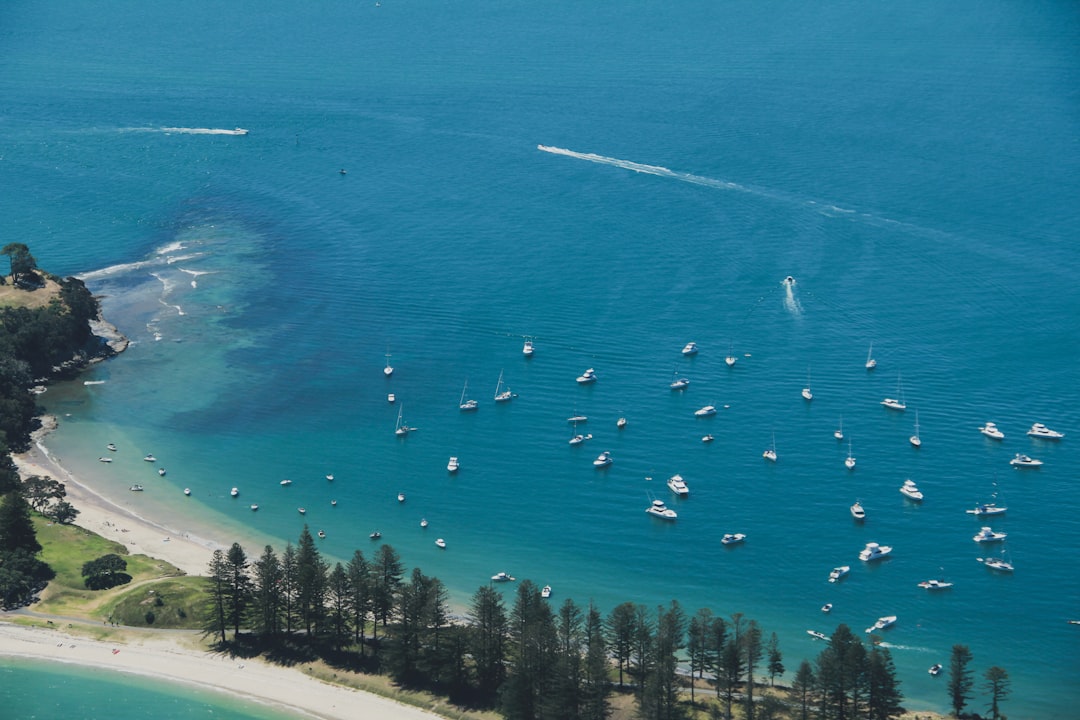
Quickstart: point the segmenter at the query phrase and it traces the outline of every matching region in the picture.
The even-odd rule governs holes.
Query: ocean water
[[[84,277],[133,346],[124,354],[40,398],[62,423],[47,444],[69,468],[136,513],[169,518],[169,530],[281,548],[308,524],[333,560],[376,547],[367,534],[376,528],[412,564],[443,579],[460,605],[497,570],[555,587],[555,601],[668,603],[750,616],[778,635],[789,668],[821,651],[805,630],[862,629],[884,614],[900,618],[886,634],[911,709],[945,709],[945,681],[925,672],[958,642],[971,646],[977,674],[1000,664],[1014,683],[1006,711],[1013,718],[1069,718],[1080,657],[1074,632],[1080,581],[1065,551],[1080,542],[1075,483],[1080,460],[1077,203],[1080,188],[1078,19],[1071,3],[864,3],[731,5],[645,2],[618,8],[575,3],[407,3],[394,0],[304,7],[278,1],[190,7],[7,3],[2,13],[0,203],[7,238],[27,243],[43,268]],[[971,541],[982,523],[963,511],[997,496],[1015,574],[997,576],[974,560],[993,551]],[[871,540],[895,547],[891,560],[867,567],[856,555]],[[1067,433],[1060,443],[1033,441],[1023,433],[1036,421]],[[680,518],[666,524],[643,513],[653,497],[671,503]],[[1045,460],[1042,469],[1017,471],[1007,463],[1018,452]],[[941,575],[956,587],[931,596],[915,584]],[[927,496],[914,506],[897,489],[910,476]],[[677,501],[663,484],[677,471],[692,493]],[[518,397],[498,406],[492,400],[500,373]],[[569,447],[575,413],[593,440]],[[989,420],[1007,434],[999,444],[976,430]],[[847,508],[860,498],[869,520],[854,526]],[[889,412],[879,402],[900,392],[909,409]],[[849,563],[849,578],[830,586],[829,569]],[[590,460],[608,449],[615,463],[598,472]],[[724,532],[746,532],[742,546],[721,546]],[[479,411],[458,411],[465,383]],[[111,465],[96,462],[109,441],[119,446]],[[590,366],[600,379],[589,387],[574,382]],[[674,374],[691,379],[685,392],[668,389]],[[692,415],[706,403],[721,409],[709,420]],[[394,435],[399,412],[416,433]],[[524,337],[535,337],[535,356],[521,355]],[[690,359],[679,352],[692,339],[702,351]],[[458,475],[446,473],[449,455],[462,458]],[[917,414],[922,448],[909,446]],[[849,439],[858,466],[845,470]],[[871,343],[878,368],[863,368]],[[775,441],[777,464],[760,456]],[[169,471],[160,479],[145,453]]]

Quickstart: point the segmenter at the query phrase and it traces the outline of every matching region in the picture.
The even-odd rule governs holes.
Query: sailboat
[[[777,461],[777,454],[775,448],[775,433],[773,433],[772,438],[772,444],[769,449],[765,450],[763,453],[763,458],[770,461],[775,462]]]
[[[914,433],[909,439],[911,445],[917,448],[921,446],[921,440],[919,435],[919,431],[918,412],[916,412],[915,426]]]
[[[733,353],[731,345],[729,343],[729,352],[725,358],[725,362],[728,367],[732,367],[736,362],[737,358]]]
[[[509,388],[503,388],[503,373],[501,370],[494,397],[495,402],[503,402],[511,400],[515,395],[511,392]]]
[[[906,405],[904,401],[902,386],[901,377],[898,373],[897,394],[899,398],[892,398],[886,397],[881,403],[884,407],[891,409],[900,410],[902,411],[906,409]]]
[[[673,390],[683,390],[688,386],[690,382],[687,378],[678,376],[678,369],[676,368],[673,372],[672,380],[669,386]]]
[[[386,359],[386,364],[383,371],[385,376],[389,378],[393,374],[394,368],[390,364],[390,359],[391,355],[389,349],[385,355]]]
[[[406,425],[403,419],[403,402],[399,407],[399,413],[397,419],[395,430],[395,434],[400,437],[407,435],[411,428]]]
[[[468,387],[466,379],[459,403],[459,407],[461,411],[475,411],[478,407],[478,402],[474,399],[470,399],[466,400],[467,387]]]
[[[844,437],[842,423],[842,415],[839,424],[838,429],[834,431],[834,437],[838,440],[842,440]]]
[[[810,371],[808,367],[808,376],[807,387],[803,388],[801,393],[803,398],[808,401],[813,400],[813,395],[811,391],[810,384]]]
[[[982,563],[988,568],[995,571],[1009,573],[1014,572],[1014,567],[1008,559],[1004,541],[1001,546],[1001,554],[997,557],[976,558],[978,562]]]
[[[852,454],[851,444],[851,440],[849,438],[849,452],[847,457],[844,462],[846,467],[850,470],[854,469],[856,461]]]
[[[865,363],[865,367],[868,371],[872,370],[876,367],[877,363],[876,359],[872,358],[872,343],[871,341],[868,351],[867,359]]]

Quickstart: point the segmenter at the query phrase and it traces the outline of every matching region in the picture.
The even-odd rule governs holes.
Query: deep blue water
[[[609,608],[624,600],[744,613],[778,634],[789,668],[821,650],[804,632],[846,622],[858,631],[888,613],[901,619],[887,634],[910,708],[945,708],[944,682],[924,672],[957,642],[972,646],[977,673],[1000,664],[1013,678],[1010,717],[1070,717],[1071,680],[1080,669],[1074,629],[1080,582],[1062,550],[1080,542],[1074,483],[1080,456],[1077,200],[1080,191],[1078,17],[1073,3],[871,3],[719,5],[705,2],[598,7],[574,3],[403,3],[230,3],[228,7],[6,3],[1,12],[0,212],[8,241],[26,242],[43,268],[84,277],[135,345],[86,377],[106,384],[53,387],[41,400],[63,423],[48,444],[70,468],[139,513],[168,516],[175,531],[281,547],[309,523],[332,558],[347,558],[376,528],[409,562],[446,581],[459,604],[499,569],[555,587],[555,596]],[[997,577],[974,560],[988,551],[970,540],[981,523],[963,512],[997,490],[1015,575]],[[868,568],[855,555],[869,540],[895,546],[893,559]],[[651,496],[671,502],[680,519],[667,525],[643,514]],[[587,414],[592,441],[571,448],[568,415]],[[1028,440],[1023,432],[1036,421],[1067,433],[1059,444]],[[1020,451],[1046,461],[1042,470],[1014,471],[1006,461]],[[688,479],[691,497],[677,502],[663,484],[676,471]],[[896,491],[907,476],[917,480],[927,499],[915,507]],[[915,583],[944,574],[956,587],[930,596]],[[491,401],[500,371],[518,397],[500,406]],[[472,415],[457,410],[464,382],[482,407]],[[891,413],[878,403],[901,389],[909,410]],[[852,564],[851,577],[834,587],[825,578],[834,565]],[[401,441],[393,433],[399,407],[416,432]],[[140,458],[152,451],[170,471],[160,480]],[[1008,436],[997,444],[976,431],[990,419]],[[847,512],[859,497],[870,515],[860,528]],[[121,447],[110,466],[95,462],[109,441]],[[614,466],[596,472],[590,459],[610,449]],[[692,380],[684,393],[667,389],[675,371]],[[720,536],[745,531],[744,546],[721,547]],[[573,382],[589,366],[601,377],[592,387]],[[722,408],[711,420],[692,415],[705,403]],[[535,357],[521,356],[523,336],[536,337]],[[917,410],[923,447],[909,447]],[[691,339],[702,348],[692,360],[678,352]],[[388,382],[381,372],[388,349],[396,372]],[[444,470],[450,454],[462,458],[456,477]],[[778,463],[761,459],[775,435]],[[197,132],[242,127],[248,136]],[[846,471],[847,438],[859,464]],[[878,369],[863,369],[871,342]],[[799,397],[809,377],[814,401]]]

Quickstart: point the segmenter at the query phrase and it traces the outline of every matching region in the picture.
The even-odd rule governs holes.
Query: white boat
[[[453,473],[457,472],[459,468],[459,460],[457,456],[451,456],[448,461],[447,468],[448,472]]]
[[[325,476],[326,480],[331,482],[334,481],[335,477],[333,474],[326,474]]]
[[[373,531],[373,532],[369,534],[369,538],[373,540],[377,540],[381,538],[381,532],[377,531]]]
[[[772,439],[772,445],[762,453],[763,458],[772,462],[777,462],[777,454],[775,448],[775,434],[773,434]]]
[[[306,508],[302,507],[298,507],[298,513],[302,515],[305,515],[306,513]]]
[[[570,438],[571,439],[567,442],[571,445],[577,445],[592,439],[593,435],[591,433],[587,434],[577,434]]]
[[[156,458],[153,454],[149,454],[145,456],[144,456],[143,460],[147,462],[152,462],[150,463],[156,462]]]
[[[446,543],[444,539],[443,538],[439,538],[435,540],[435,545],[441,549],[445,549],[446,547]]]
[[[459,402],[459,409],[462,411],[472,411],[478,409],[478,402],[474,399],[466,399],[467,387],[467,380],[465,381]]]
[[[906,479],[900,488],[900,492],[908,498],[919,503],[924,499],[924,495],[918,488],[916,483],[910,479]]]
[[[383,370],[385,376],[389,378],[393,374],[394,370],[390,363],[391,354],[387,350],[386,356],[386,362],[385,366]]]
[[[105,463],[109,463],[114,462],[112,458],[105,457],[103,456],[104,457],[99,457],[99,462]]]
[[[885,629],[895,624],[897,620],[897,616],[882,616],[873,625],[865,630],[866,634]]]
[[[1052,430],[1042,423],[1036,423],[1026,432],[1029,436],[1041,439],[1057,440],[1064,437],[1064,433],[1059,432]]]
[[[932,676],[937,676],[941,673],[943,669],[943,664],[937,663],[928,668],[928,673]]]
[[[494,396],[495,402],[505,402],[510,400],[515,396],[508,387],[504,388],[503,383],[503,372],[501,370]]]
[[[1003,432],[999,430],[994,422],[986,422],[984,426],[979,426],[979,431],[983,434],[993,439],[1000,440],[1004,439],[1005,436]]]
[[[746,535],[743,533],[725,533],[721,539],[721,544],[728,545],[741,543],[746,540]]]
[[[588,368],[584,373],[576,378],[577,383],[582,384],[589,384],[594,382],[597,380],[597,376],[593,368]]]
[[[336,499],[332,499],[331,501],[331,505],[334,507],[338,506],[337,505],[337,501]]]
[[[850,508],[851,514],[856,521],[861,521],[865,520],[866,516],[865,510],[859,501],[856,501]]]
[[[117,451],[117,447],[114,443],[110,443],[106,446],[109,451],[115,452]]]
[[[129,487],[129,491],[139,492],[144,490],[143,486],[138,484],[136,484]]]
[[[687,356],[694,355],[698,353],[698,347],[695,342],[688,342],[681,351],[683,355]]]
[[[403,492],[399,492],[397,496],[397,499],[399,503],[401,503],[405,502],[406,498],[405,494]]]
[[[403,418],[403,404],[399,406],[399,412],[397,419],[395,430],[395,434],[400,437],[406,436],[412,430],[405,422]]]
[[[166,471],[165,468],[159,468],[157,471],[159,475],[160,476],[164,477],[166,475]]]
[[[902,411],[906,409],[906,406],[903,394],[901,379],[898,373],[897,394],[899,398],[892,398],[886,397],[880,404],[890,409],[900,410]]]
[[[672,492],[681,497],[687,497],[689,494],[689,489],[684,479],[678,474],[676,474],[667,480],[667,485]]]
[[[865,368],[868,370],[872,370],[876,367],[877,363],[876,359],[872,358],[872,343],[871,341],[868,351],[867,359],[865,363]]]
[[[702,435],[701,441],[704,443],[710,443],[715,439],[713,435],[711,434],[707,434],[703,436]]]
[[[429,524],[426,518],[422,518],[420,522],[420,527],[423,528],[427,528]]]
[[[807,630],[808,634],[813,637],[820,640],[829,641],[829,638],[825,634],[818,631],[812,630]]]
[[[936,579],[931,579],[918,583],[918,587],[929,590],[939,590],[948,589],[952,587],[954,583]]]
[[[321,530],[319,530],[317,534],[320,539],[325,539],[326,535],[325,531]]]
[[[291,485],[293,481],[290,479],[282,479],[279,484],[282,486],[287,486]]]
[[[808,370],[807,386],[803,388],[801,392],[802,396],[805,400],[810,401],[813,399],[813,395],[811,391],[810,380],[810,370]]]
[[[1014,566],[1006,559],[1004,547],[1003,546],[1001,555],[997,557],[976,558],[978,562],[982,563],[988,568],[995,571],[1010,573],[1014,571]]]
[[[491,577],[491,581],[496,582],[508,582],[513,581],[516,579],[505,572],[499,572],[492,576]]]
[[[613,460],[609,451],[602,451],[593,462],[594,467],[599,468],[606,468],[612,464]]]
[[[821,608],[821,612],[826,614],[830,613],[833,608],[833,603],[825,603]]]
[[[624,429],[627,425],[627,419],[624,417],[619,417],[617,420],[616,425],[618,429]]]
[[[395,403],[396,399],[396,397],[395,393],[388,393],[387,398],[388,403],[391,404]]]
[[[237,487],[233,487],[230,491],[230,495],[233,497],[237,497],[239,495],[239,491]]]
[[[523,345],[522,352],[524,356],[529,357],[533,356],[534,350],[534,344],[532,338],[526,338]]]
[[[1043,465],[1043,461],[1031,457],[1025,454],[1018,453],[1008,462],[1013,466],[1019,468],[1035,468]]]
[[[833,434],[835,439],[842,440],[844,437],[842,422],[842,418],[841,416],[838,427]]]
[[[890,546],[883,546],[875,542],[871,542],[866,544],[865,548],[858,554],[861,561],[868,562],[882,559],[891,553],[893,548]]]
[[[185,488],[183,492],[184,492],[185,496],[189,496],[191,495],[191,491],[190,488]]]
[[[667,508],[663,501],[656,499],[654,499],[646,510],[646,512],[654,516],[662,519],[673,520],[677,519],[677,514],[674,510]]]
[[[549,585],[545,585],[541,591],[541,597],[545,599],[550,598],[552,593],[552,587]]]
[[[733,367],[737,360],[736,356],[733,353],[731,347],[729,343],[729,351],[725,358],[725,362],[728,367]]]
[[[679,377],[676,369],[673,373],[673,378],[669,385],[670,389],[674,391],[677,390],[683,390],[688,386],[690,382],[688,378],[683,377]]]
[[[794,277],[790,275],[787,275],[782,282],[782,284],[789,287],[795,285],[796,281]]]
[[[694,415],[698,417],[706,417],[710,416],[715,415],[717,411],[714,405],[706,405],[699,409],[694,412]]]
[[[855,468],[856,463],[856,459],[853,457],[852,452],[851,442],[849,439],[849,452],[844,462],[847,469],[851,470]]]
[[[916,411],[916,416],[914,430],[914,434],[908,439],[912,446],[917,447],[921,447],[921,439],[919,433],[918,411]]]
[[[994,503],[984,503],[977,505],[975,508],[964,511],[968,514],[972,514],[977,516],[990,515],[997,515],[1005,513],[1008,507],[998,506]]]
[[[987,543],[1000,542],[1004,541],[1007,536],[1007,533],[993,531],[991,527],[987,526],[983,526],[973,537],[974,542]]]
[[[582,423],[588,421],[588,417],[583,415],[578,415],[576,414],[567,418],[567,421],[572,424]]]
[[[256,504],[251,504],[250,507],[251,511],[257,511],[259,508],[260,507]]]
[[[831,569],[829,576],[829,582],[834,583],[845,577],[850,571],[850,566],[839,566]]]

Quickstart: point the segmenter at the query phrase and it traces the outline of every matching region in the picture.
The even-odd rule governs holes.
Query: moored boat
[[[706,405],[699,409],[694,412],[695,416],[700,417],[706,417],[710,416],[715,415],[717,411],[714,405]]]
[[[552,593],[552,587],[549,585],[545,585],[541,591],[541,597],[545,599],[550,598]]]
[[[688,356],[697,354],[699,350],[696,342],[691,341],[686,344],[681,351],[683,355]]]
[[[1043,466],[1043,461],[1038,459],[1033,458],[1025,454],[1018,453],[1009,461],[1011,465],[1017,468],[1035,468]]]
[[[1003,542],[1007,537],[1007,533],[994,531],[990,526],[983,526],[973,537],[973,541],[983,543]]]
[[[613,460],[609,451],[602,451],[593,462],[594,467],[599,468],[604,468],[609,466],[612,464]]]
[[[656,499],[654,499],[646,510],[646,512],[654,516],[662,519],[671,520],[677,519],[677,514],[674,510],[667,508],[663,501]]]
[[[742,533],[726,533],[721,539],[721,544],[728,545],[738,544],[744,542],[746,538],[746,534]]]
[[[807,630],[808,634],[813,637],[820,640],[829,641],[829,638],[825,634],[818,631],[812,630]]]
[[[899,490],[906,497],[913,501],[920,502],[924,499],[924,495],[918,488],[916,483],[910,479],[906,479]]]
[[[897,616],[882,616],[870,627],[866,628],[865,632],[870,633],[889,628],[897,622]]]
[[[517,579],[505,572],[501,571],[491,576],[491,581],[496,582],[510,582]]]
[[[1027,435],[1035,438],[1053,440],[1057,440],[1064,437],[1064,433],[1052,430],[1042,423],[1036,423],[1027,431]]]
[[[891,554],[893,548],[890,546],[884,546],[874,542],[868,542],[859,554],[859,560],[866,562],[870,562],[882,559]]]
[[[597,376],[593,368],[588,368],[584,373],[576,378],[577,383],[582,384],[589,384],[593,383],[597,380]]]
[[[444,539],[443,538],[439,538],[435,540],[435,545],[441,549],[445,549],[446,547],[446,543]]]
[[[940,590],[952,588],[953,583],[942,580],[934,579],[930,579],[918,583],[918,587],[929,590]]]
[[[986,422],[984,425],[979,427],[979,431],[986,436],[996,440],[1002,440],[1005,436],[1003,432],[992,422]]]
[[[458,456],[451,456],[448,461],[447,468],[448,472],[453,473],[457,472],[460,466]]]
[[[684,479],[678,473],[668,479],[667,484],[670,490],[677,495],[681,497],[687,497],[689,494],[689,489]]]
[[[937,676],[941,673],[943,669],[943,664],[937,663],[928,668],[928,673],[932,676]]]
[[[865,510],[859,501],[856,501],[850,508],[851,514],[856,521],[864,521],[866,517]]]
[[[845,577],[850,571],[850,566],[839,566],[831,569],[828,579],[830,583],[834,583]]]

